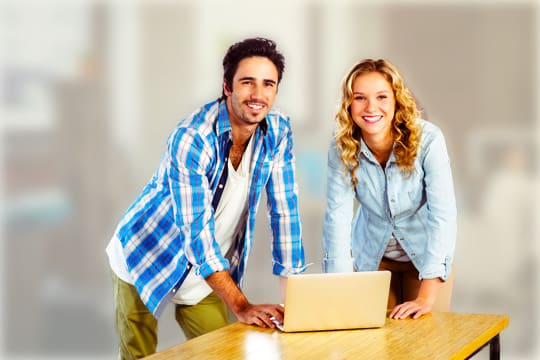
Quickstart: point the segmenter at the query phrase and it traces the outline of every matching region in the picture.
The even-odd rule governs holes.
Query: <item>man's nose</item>
[[[263,93],[263,89],[262,85],[258,84],[255,84],[252,88],[252,90],[250,94],[250,97],[253,99],[259,99],[261,98]]]

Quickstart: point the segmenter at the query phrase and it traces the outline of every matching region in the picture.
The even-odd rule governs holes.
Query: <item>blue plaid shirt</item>
[[[214,272],[228,270],[235,281],[241,285],[252,242],[255,218],[262,191],[266,190],[272,234],[273,274],[285,276],[303,271],[305,267],[295,176],[295,161],[292,151],[292,135],[288,117],[272,110],[254,132],[254,147],[251,166],[253,171],[250,181],[248,199],[248,212],[243,243],[235,249],[230,261],[224,258],[214,237],[214,212],[212,201],[220,176],[225,165],[226,146],[232,137],[231,127],[225,101],[214,101],[202,107],[180,123],[168,138],[166,151],[156,172],[135,201],[123,215],[116,234],[122,244],[129,271],[142,300],[157,318],[183,281],[191,266],[205,279]]]

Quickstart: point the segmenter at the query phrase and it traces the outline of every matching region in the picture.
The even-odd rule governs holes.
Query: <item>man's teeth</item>
[[[263,108],[263,105],[257,104],[248,104],[249,107],[255,110],[259,110]]]

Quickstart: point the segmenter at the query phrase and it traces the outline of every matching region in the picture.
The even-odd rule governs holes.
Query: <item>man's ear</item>
[[[226,80],[223,81],[223,87],[224,93],[228,98],[231,94],[231,90],[228,87]]]

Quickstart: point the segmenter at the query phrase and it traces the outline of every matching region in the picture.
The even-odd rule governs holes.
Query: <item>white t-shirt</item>
[[[411,261],[410,259],[397,240],[394,235],[395,234],[392,234],[386,249],[385,250],[384,257],[385,257],[391,260],[402,262],[406,262]]]
[[[247,201],[251,171],[250,167],[253,147],[253,136],[249,142],[238,168],[235,170],[230,161],[227,162],[228,170],[228,177],[219,203],[215,212],[215,238],[223,255],[226,254],[238,233],[242,231],[245,224],[247,211]],[[192,305],[196,304],[210,294],[212,290],[201,276],[196,275],[193,267],[171,301],[179,304]],[[106,250],[108,255],[111,268],[119,278],[128,283],[134,284],[127,268],[126,261],[120,241],[115,235],[109,243]]]

